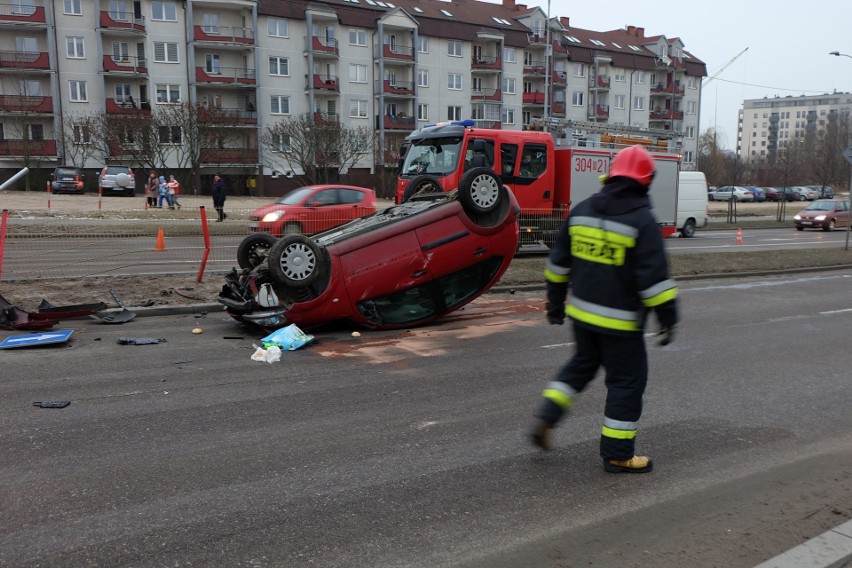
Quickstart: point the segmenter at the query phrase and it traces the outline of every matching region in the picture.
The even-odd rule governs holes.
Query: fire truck
[[[491,188],[503,186],[512,191],[521,207],[520,224],[521,245],[540,244],[551,246],[573,203],[578,203],[598,191],[618,149],[637,143],[646,145],[656,161],[657,172],[650,190],[653,211],[660,224],[663,236],[668,237],[676,231],[677,196],[680,155],[672,151],[676,139],[668,132],[602,124],[569,122],[563,125],[572,138],[556,138],[546,131],[521,131],[475,128],[472,119],[429,125],[409,134],[399,151],[402,157],[395,198],[397,204],[434,191],[451,191],[463,184],[481,184],[483,195]]]

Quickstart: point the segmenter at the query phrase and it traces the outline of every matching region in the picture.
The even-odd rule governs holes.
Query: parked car
[[[783,192],[785,200],[789,202],[792,201],[803,201],[807,200],[807,194],[798,187],[783,187],[785,188],[780,188]]]
[[[250,215],[250,230],[257,232],[265,232],[277,237],[292,234],[314,234],[376,212],[376,197],[373,189],[343,185],[315,185],[297,188],[272,204],[255,209]]]
[[[803,194],[807,200],[812,200],[819,199],[819,191],[808,186],[797,186],[799,192]]]
[[[831,186],[814,185],[804,186],[817,192],[818,196],[817,199],[831,199],[835,197],[835,194]]]
[[[708,193],[708,198],[710,201],[719,200],[728,200],[749,202],[754,201],[754,195],[746,188],[739,186],[724,186]]]
[[[57,166],[52,173],[51,190],[53,194],[70,193],[83,194],[85,177],[80,168],[67,166]]]
[[[796,215],[794,217],[795,226],[798,231],[802,231],[806,228],[820,228],[825,231],[832,231],[838,226],[847,227],[849,222],[849,202],[844,200],[824,199],[819,199],[810,204]]]
[[[754,197],[754,202],[766,202],[766,194],[764,190],[760,187],[754,186],[744,186],[747,190],[751,191]]]
[[[764,192],[766,195],[766,202],[780,202],[783,198],[783,191],[777,188],[773,187],[763,187]]]
[[[290,235],[277,239],[266,233],[255,233],[243,239],[237,254],[250,264],[228,274],[218,300],[235,319],[273,330],[292,323],[304,330],[341,320],[371,329],[394,329],[423,324],[462,307],[496,283],[511,263],[518,244],[518,204],[511,192],[502,185],[496,173],[486,168],[474,168],[464,175],[457,190],[416,196],[404,203],[310,237],[303,235]],[[270,302],[270,287],[277,297]]]
[[[118,166],[112,165],[103,167],[99,176],[98,183],[99,193],[102,195],[108,195],[123,194],[129,196],[135,196],[135,178],[132,169],[126,166]]]

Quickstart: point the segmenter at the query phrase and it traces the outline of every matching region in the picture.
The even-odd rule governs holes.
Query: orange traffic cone
[[[741,244],[745,241],[743,241],[742,229],[738,227],[736,239],[735,243],[737,244]]]
[[[158,251],[165,251],[166,249],[163,229],[160,227],[158,231],[155,250]]]

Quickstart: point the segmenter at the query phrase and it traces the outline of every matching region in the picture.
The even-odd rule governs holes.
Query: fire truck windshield
[[[443,176],[454,171],[457,167],[462,139],[461,137],[446,137],[442,138],[429,138],[412,141],[410,147],[406,153],[400,177],[412,177],[425,174],[437,176]]]

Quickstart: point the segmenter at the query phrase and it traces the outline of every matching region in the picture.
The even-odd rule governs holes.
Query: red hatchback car
[[[276,236],[284,236],[292,234],[313,234],[377,212],[375,192],[371,189],[361,187],[341,185],[314,185],[299,188],[287,194],[274,204],[255,209],[250,216],[250,227],[252,231],[263,232]]]
[[[483,171],[478,178],[468,178],[457,190],[421,195],[407,202],[314,236],[292,235],[278,239],[262,234],[249,235],[239,247],[241,271],[233,270],[226,278],[226,283],[218,299],[236,319],[272,330],[293,323],[305,330],[335,321],[346,320],[361,328],[392,329],[424,324],[459,308],[476,298],[498,281],[510,264],[518,245],[518,204],[511,192],[501,185],[492,171],[491,189],[475,186],[482,179]],[[270,302],[270,286],[277,297]]]

